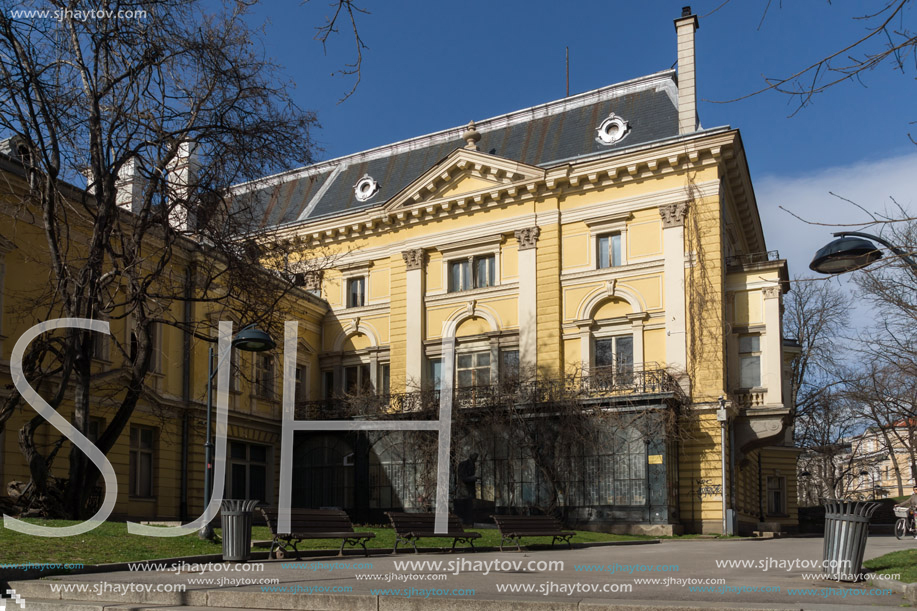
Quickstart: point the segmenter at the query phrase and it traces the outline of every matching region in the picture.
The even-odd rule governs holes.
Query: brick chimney
[[[140,174],[140,161],[135,156],[123,164],[118,173],[118,178],[116,182],[116,202],[118,206],[130,212],[137,213],[141,207],[144,190],[146,186],[146,179]],[[90,176],[87,181],[92,181]]]
[[[685,6],[682,10],[682,16],[674,21],[677,39],[678,113],[679,133],[683,134],[695,132],[698,127],[695,64],[695,30],[699,27],[697,17],[692,14],[690,6]]]
[[[194,230],[194,220],[190,206],[194,199],[194,191],[200,165],[196,142],[184,141],[179,144],[178,151],[169,168],[168,180],[169,206],[169,224],[175,230],[181,232],[189,232]]]

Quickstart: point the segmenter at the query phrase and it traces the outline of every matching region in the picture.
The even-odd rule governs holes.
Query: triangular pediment
[[[392,198],[385,206],[388,211],[428,203],[432,201],[464,197],[544,178],[546,171],[537,167],[473,150],[462,148],[455,151],[425,172]]]

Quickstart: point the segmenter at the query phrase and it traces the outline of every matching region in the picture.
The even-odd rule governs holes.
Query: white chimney
[[[179,144],[177,153],[169,168],[168,182],[169,202],[169,225],[178,232],[189,232],[193,230],[193,217],[190,207],[194,198],[194,190],[200,166],[197,150],[197,142],[185,141]]]
[[[133,157],[121,166],[116,183],[116,202],[118,206],[130,212],[137,213],[140,209],[144,192],[147,182],[140,172],[140,162],[137,158]]]
[[[677,67],[678,89],[678,113],[679,133],[683,134],[695,132],[698,127],[695,66],[695,30],[699,27],[697,17],[692,14],[690,6],[685,6],[682,10],[682,16],[674,21],[677,35]]]

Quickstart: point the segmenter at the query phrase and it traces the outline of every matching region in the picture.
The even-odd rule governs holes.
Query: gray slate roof
[[[665,71],[656,74],[569,97],[561,100],[477,122],[476,129],[482,136],[478,144],[479,151],[531,165],[546,167],[579,157],[610,153],[678,135],[677,116],[677,91],[674,71]],[[309,166],[240,187],[253,190],[258,203],[256,217],[262,228],[316,219],[381,205],[464,143],[460,137],[466,126],[458,126],[444,131]],[[629,123],[628,135],[616,144],[606,145],[596,142],[596,128],[612,112]],[[369,200],[361,203],[355,199],[353,187],[365,173],[377,180],[381,189]]]

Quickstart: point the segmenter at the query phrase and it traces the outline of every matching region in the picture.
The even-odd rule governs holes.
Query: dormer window
[[[596,141],[604,145],[611,145],[623,139],[629,132],[629,125],[625,120],[612,113],[597,127]]]
[[[380,187],[379,183],[367,174],[365,174],[354,186],[354,191],[355,197],[358,201],[363,202],[368,200],[379,191]]]

